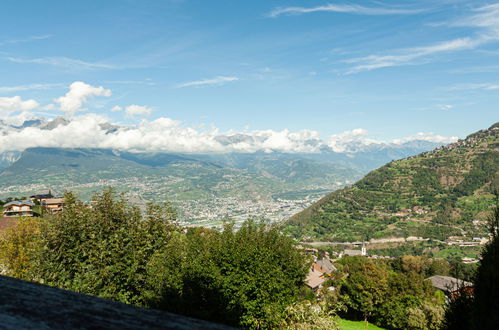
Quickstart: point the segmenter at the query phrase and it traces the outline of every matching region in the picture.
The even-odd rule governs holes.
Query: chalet
[[[45,198],[40,200],[40,204],[45,207],[46,210],[53,214],[61,212],[63,209],[64,203],[64,199],[62,198]]]
[[[3,205],[3,216],[5,217],[9,217],[26,216],[30,217],[38,215],[32,208],[36,205],[32,202],[28,201],[13,201]]]

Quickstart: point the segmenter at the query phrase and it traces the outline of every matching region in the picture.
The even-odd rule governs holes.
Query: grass
[[[364,321],[353,321],[342,319],[339,320],[339,325],[341,329],[346,330],[362,330],[366,329],[366,326]],[[381,328],[373,324],[369,323],[368,324],[368,329],[373,330],[383,330],[383,328]]]

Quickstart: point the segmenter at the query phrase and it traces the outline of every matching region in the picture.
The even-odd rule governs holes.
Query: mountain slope
[[[302,154],[291,154],[276,152],[271,153],[257,152],[255,153],[235,153],[204,155],[195,156],[199,159],[204,159],[221,164],[222,166],[250,171],[261,175],[267,177],[290,183],[319,183],[323,184],[327,182],[332,183],[343,180],[346,178],[354,178],[363,172],[352,168],[355,167],[351,164],[339,165],[331,162],[316,160],[308,157]]]
[[[398,161],[391,162],[368,174],[354,185],[331,193],[303,211],[290,218],[284,225],[284,230],[297,237],[319,240],[356,240],[394,236],[406,236],[413,235],[439,239],[454,235],[474,236],[483,234],[484,228],[478,225],[493,202],[493,191],[499,189],[499,122],[488,129],[477,132],[453,144]]]
[[[159,153],[132,153],[108,149],[62,148],[31,148],[24,151],[18,160],[0,173],[0,198],[29,195],[48,188],[58,192],[69,190],[77,192],[83,200],[89,200],[93,192],[108,186],[116,187],[120,191],[126,191],[139,204],[144,204],[145,200],[161,202],[168,200],[173,202],[185,220],[216,219],[240,216],[264,216],[276,220],[281,220],[302,209],[326,194],[360,177],[359,171],[290,154],[270,154],[190,155]]]

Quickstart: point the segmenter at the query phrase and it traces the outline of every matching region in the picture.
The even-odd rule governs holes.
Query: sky
[[[363,1],[193,0],[143,0],[71,1],[1,0],[0,5],[0,117],[4,122],[18,124],[27,118],[64,116],[88,128],[81,136],[72,129],[59,133],[70,134],[73,146],[105,146],[133,149],[130,139],[142,139],[140,148],[172,151],[222,151],[216,136],[242,134],[272,142],[252,148],[304,151],[303,141],[317,139],[332,144],[349,140],[399,142],[417,138],[448,143],[499,121],[499,2],[474,0]],[[50,146],[66,146],[65,141],[55,141],[44,132],[7,132],[0,139],[4,151],[21,139],[49,141]],[[103,141],[98,123],[109,122],[129,127],[113,142]]]

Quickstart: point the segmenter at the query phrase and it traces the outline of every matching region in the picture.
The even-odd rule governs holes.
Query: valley
[[[148,202],[171,201],[178,213],[181,221],[186,224],[210,227],[220,227],[227,219],[239,223],[251,217],[271,222],[281,222],[301,211],[331,192],[354,183],[368,172],[394,159],[402,158],[433,149],[441,144],[424,141],[411,141],[400,144],[361,144],[354,142],[342,146],[344,152],[335,152],[324,144],[317,153],[289,153],[277,151],[235,152],[194,154],[157,152],[132,152],[124,150],[97,148],[61,148],[35,147],[22,150],[8,150],[0,154],[0,199],[16,196],[27,196],[49,189],[59,194],[69,190],[75,192],[83,201],[90,202],[93,194],[107,187],[114,187],[117,191],[126,193],[131,203],[143,209]],[[54,131],[71,125],[71,121],[58,117],[48,121],[43,119],[28,121],[18,127],[3,125],[0,130],[6,132],[21,132],[26,129],[33,130]],[[225,146],[250,141],[252,137],[240,134],[231,136],[219,136],[218,141]],[[113,134],[121,127],[104,123],[98,127],[107,134]]]

